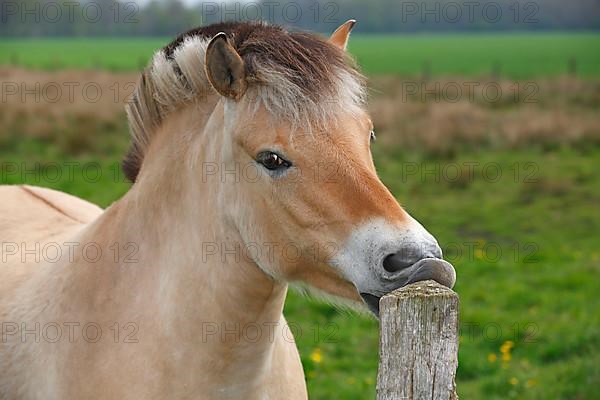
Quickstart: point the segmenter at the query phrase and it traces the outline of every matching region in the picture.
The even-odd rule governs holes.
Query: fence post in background
[[[577,61],[575,57],[571,57],[568,61],[568,74],[573,77],[575,77],[577,74]]]
[[[502,66],[501,62],[497,61],[493,63],[492,68],[492,78],[494,82],[498,82],[500,79],[502,71]]]
[[[405,286],[383,297],[380,302],[380,357],[377,381],[377,400],[456,400],[455,377],[458,360],[458,348],[459,330],[458,319],[459,301],[457,293],[431,280]]]
[[[422,69],[421,80],[425,82],[429,82],[431,78],[432,73],[431,62],[430,60],[425,60],[422,65]]]

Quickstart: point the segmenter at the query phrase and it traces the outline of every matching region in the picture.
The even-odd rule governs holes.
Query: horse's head
[[[208,82],[215,103],[203,133],[219,136],[218,144],[205,146],[218,164],[220,184],[215,191],[220,214],[248,249],[247,253],[260,268],[275,279],[293,283],[303,283],[332,295],[360,302],[362,297],[372,311],[377,312],[379,298],[394,289],[416,281],[431,279],[450,287],[454,284],[455,274],[452,266],[441,259],[442,253],[435,239],[403,209],[377,176],[370,150],[374,127],[364,107],[364,83],[345,50],[353,20],[343,25],[327,40],[306,33],[288,33],[280,28],[261,24],[224,24],[195,32],[200,38],[192,36],[179,38],[166,48],[158,62],[176,62],[178,71],[173,76],[144,83],[155,91],[153,98],[161,97],[160,85],[178,85],[201,89]],[[188,52],[194,41],[205,70],[204,80],[194,77]],[[144,124],[137,116],[150,106],[128,110],[134,126]]]

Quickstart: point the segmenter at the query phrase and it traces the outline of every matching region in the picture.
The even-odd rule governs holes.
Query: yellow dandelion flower
[[[366,377],[368,378],[364,378],[366,379],[364,380],[367,385],[372,385],[374,382],[372,377]]]
[[[519,382],[519,380],[515,377],[511,377],[509,381],[510,384],[513,385],[513,386],[518,384]]]
[[[526,387],[529,388],[535,386],[537,383],[538,382],[534,379],[528,379],[526,382]]]
[[[512,349],[514,346],[514,342],[509,340],[507,341],[505,341],[500,347],[500,351],[503,353],[509,353]]]
[[[510,361],[512,357],[510,353],[503,353],[502,356],[502,361],[506,362]]]
[[[491,363],[492,363],[496,362],[497,358],[497,355],[494,353],[490,353],[489,355],[488,353],[487,360]]]
[[[322,361],[322,353],[320,349],[318,348],[316,348],[311,354],[310,356],[311,360],[315,363],[321,363]]]
[[[315,378],[316,374],[316,372],[314,371],[309,371],[308,373],[308,377],[312,379],[313,378]]]
[[[474,253],[475,258],[480,260],[484,258],[484,251],[481,249],[476,249],[475,248]]]

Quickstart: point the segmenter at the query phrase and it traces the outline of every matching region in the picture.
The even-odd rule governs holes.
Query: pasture
[[[366,75],[385,74],[408,75],[421,75],[424,71],[434,76],[477,76],[497,74],[514,79],[538,78],[542,76],[554,76],[569,73],[571,60],[575,62],[575,72],[578,76],[589,77],[597,76],[600,71],[600,35],[593,33],[538,33],[534,34],[431,35],[376,36],[355,34],[350,42],[350,51],[356,56]],[[83,38],[76,39],[18,40],[0,40],[0,64],[25,66],[31,68],[53,69],[68,68],[98,68],[116,71],[136,70],[145,64],[154,50],[170,41],[166,38],[104,39]]]
[[[455,265],[461,305],[461,331],[457,385],[459,396],[464,399],[587,400],[598,398],[595,384],[600,381],[600,313],[600,250],[598,246],[600,190],[600,130],[597,112],[600,105],[600,87],[595,79],[600,71],[600,34],[519,34],[469,37],[456,36],[353,37],[350,48],[377,89],[371,105],[379,137],[372,147],[379,175],[409,213],[422,222],[438,238],[447,258]],[[0,111],[0,183],[28,183],[67,191],[106,207],[129,188],[117,166],[129,142],[122,104],[107,105],[99,118],[97,105],[50,104],[36,108],[10,97]],[[285,313],[296,335],[312,399],[374,399],[377,362],[377,323],[372,318],[337,309],[291,290]],[[73,80],[93,80],[107,86],[116,81],[132,81],[136,74],[118,72],[137,69],[165,39],[98,40],[0,41],[0,63],[51,70],[67,68],[100,69],[114,72],[63,73]],[[458,106],[441,98],[403,101],[399,95],[401,81],[388,75],[417,76],[429,61],[432,76],[489,76],[493,64],[500,62],[502,76],[536,82],[540,88],[538,101],[530,105],[512,101],[493,104],[461,100]],[[0,82],[52,80],[52,72],[42,77],[13,67],[1,69]],[[566,73],[569,58],[577,59],[577,74],[583,80],[564,80],[552,77]],[[506,131],[496,128],[510,120],[516,126]],[[506,140],[514,132],[528,140]],[[449,144],[439,147],[445,137]]]

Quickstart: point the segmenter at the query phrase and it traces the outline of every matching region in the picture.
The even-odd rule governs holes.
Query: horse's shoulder
[[[25,185],[0,185],[0,238],[3,268],[0,268],[0,318],[2,314],[3,303],[11,297],[11,293],[35,271],[39,271],[38,265],[46,260],[43,248],[47,243],[54,243],[61,244],[69,239],[79,227],[91,221],[102,213],[102,209],[88,202],[73,196],[58,191]]]

